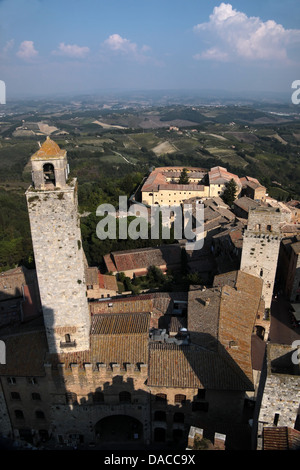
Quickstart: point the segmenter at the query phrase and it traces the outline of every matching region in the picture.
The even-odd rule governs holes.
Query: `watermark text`
[[[0,80],[0,104],[6,104],[6,86],[4,81],[2,80]]]

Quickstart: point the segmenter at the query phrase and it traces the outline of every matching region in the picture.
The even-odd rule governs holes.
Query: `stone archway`
[[[124,443],[129,442],[142,442],[143,438],[143,426],[141,422],[137,419],[130,416],[124,415],[111,415],[113,416],[108,416],[98,421],[95,426],[95,430],[96,438],[97,442],[105,443],[106,442]]]

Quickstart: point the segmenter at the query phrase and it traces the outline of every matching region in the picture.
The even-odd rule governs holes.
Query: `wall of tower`
[[[76,350],[89,350],[89,329],[90,317],[88,307],[84,274],[84,261],[79,220],[77,212],[77,194],[75,180],[73,184],[59,190],[41,191],[30,188],[26,193],[36,267],[47,337],[50,352],[62,352]]]
[[[247,231],[244,233],[241,263],[241,270],[247,273],[258,277],[262,277],[264,282],[263,284],[262,295],[265,301],[265,308],[270,308],[274,286],[280,242],[279,237],[274,237],[269,235],[259,234],[256,235]]]
[[[243,245],[240,269],[245,272],[263,279],[263,286],[262,295],[264,299],[266,309],[270,308],[271,304],[277,267],[280,243],[280,224],[282,220],[281,213],[278,209],[271,208],[260,207],[249,212],[248,224],[243,236]]]

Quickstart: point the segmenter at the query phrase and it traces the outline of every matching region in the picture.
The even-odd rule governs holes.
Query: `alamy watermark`
[[[0,104],[6,104],[6,86],[4,81],[2,80],[0,80]]]
[[[300,102],[300,80],[296,80],[292,82],[291,88],[295,89],[295,90],[292,94],[291,101],[292,99],[292,103],[298,105]]]
[[[0,364],[6,364],[6,346],[4,341],[2,340],[0,340]]]
[[[164,239],[170,240],[171,236],[171,225],[174,229],[173,236],[176,240],[186,239],[186,249],[190,251],[202,249],[204,242],[204,205],[201,203],[191,204],[187,204],[171,206],[161,206],[155,205],[148,208],[143,204],[132,204],[127,211],[128,203],[126,196],[119,196],[119,208],[118,215],[114,206],[110,204],[103,204],[98,207],[96,211],[97,216],[103,217],[98,223],[96,229],[96,233],[99,239],[103,240],[108,238],[124,240],[129,238],[133,240],[142,239],[149,239],[153,240]],[[128,223],[128,217],[135,217]]]

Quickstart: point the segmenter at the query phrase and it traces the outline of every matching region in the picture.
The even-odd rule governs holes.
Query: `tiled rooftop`
[[[159,187],[162,189],[172,189],[171,187],[172,183],[167,183],[167,178],[178,177],[176,175],[180,174],[184,167],[159,167],[152,171],[145,182],[141,190],[143,192],[158,191]],[[188,167],[187,169],[190,177],[198,178],[202,178],[206,172],[206,171],[199,168]],[[181,189],[192,189],[192,186],[197,186],[198,191],[200,189],[199,185],[191,184],[186,185],[182,185],[185,186]],[[178,183],[174,185],[176,190],[180,190]],[[167,186],[163,188],[162,186]]]
[[[66,151],[65,150],[61,150],[57,143],[55,142],[47,136],[47,138],[41,146],[39,150],[32,155],[31,160],[43,160],[51,158],[59,158],[63,157],[66,153]]]
[[[238,176],[227,171],[227,169],[223,167],[217,166],[218,167],[211,168],[211,169],[208,174],[209,178],[209,183],[212,184],[224,184],[228,182],[232,179],[235,181],[239,188],[242,186],[240,180]]]
[[[141,248],[141,249],[112,252],[110,258],[108,254],[104,258],[108,271],[111,266],[109,259],[111,259],[114,267],[113,272],[117,270],[119,272],[138,269],[143,269],[147,270],[147,268],[153,265],[158,266],[162,266],[167,265],[171,266],[180,265],[181,261],[181,248],[179,244],[172,245],[166,245],[155,248]]]
[[[300,450],[300,432],[294,429],[286,427],[272,427],[263,427],[263,450],[282,450],[280,451],[289,450]]]
[[[192,345],[188,346],[179,346],[172,344],[150,344],[148,386],[160,386],[184,388],[203,388],[221,390],[244,390],[249,389],[249,383],[245,382],[241,376],[235,372],[230,364],[218,354]]]
[[[134,313],[130,314],[115,314],[117,315],[109,314],[103,314],[93,315],[92,320],[91,331],[91,335],[111,335],[134,334],[147,333],[149,329],[149,318],[150,314],[140,313]]]
[[[6,351],[6,364],[0,365],[0,375],[11,376],[45,376],[44,365],[45,358],[48,348],[46,336],[43,326],[33,331],[22,331],[21,333],[7,336],[1,336],[1,340],[5,341]]]

